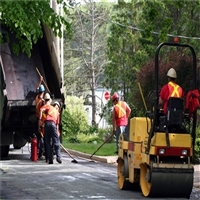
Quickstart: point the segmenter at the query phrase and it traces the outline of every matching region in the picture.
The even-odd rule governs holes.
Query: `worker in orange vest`
[[[119,101],[119,97],[117,93],[115,93],[112,97],[112,101],[114,105],[113,114],[112,124],[113,126],[113,133],[117,134],[116,135],[116,149],[117,149],[115,153],[119,154],[118,153],[118,143],[119,135],[122,133],[124,133],[125,129],[128,124],[128,119],[130,115],[131,111],[131,110],[128,104],[124,101]]]
[[[39,119],[40,108],[44,105],[45,102],[43,98],[45,90],[44,85],[41,84],[43,80],[43,78],[44,77],[40,76],[40,80],[37,85],[36,88],[37,93],[39,93],[36,96],[35,100],[36,110],[36,115],[38,121]],[[43,160],[45,158],[43,157],[44,151],[44,144],[43,135],[41,135],[41,132],[39,132],[35,135],[37,135],[38,145],[38,158],[39,160]]]
[[[45,125],[44,128],[45,139],[47,154],[47,156],[49,160],[49,164],[53,164],[53,160],[52,149],[51,140],[53,141],[54,149],[55,147],[56,158],[57,162],[61,164],[62,163],[61,158],[60,146],[60,142],[57,131],[58,127],[59,113],[51,104],[52,101],[50,96],[49,93],[46,93],[44,97],[45,103],[45,105],[40,108],[40,114],[38,126],[40,130],[40,128],[42,121],[42,114],[45,113],[46,115]]]
[[[174,68],[170,68],[167,73],[168,81],[168,83],[162,87],[159,98],[159,105],[163,106],[164,112],[165,115],[167,113],[167,109],[168,99],[171,97],[182,98],[184,97],[184,93],[182,88],[175,82],[177,77],[177,76],[176,72]]]
[[[57,101],[56,100],[53,104],[52,103],[53,107],[57,110],[59,114],[57,122],[59,124],[56,124],[58,137],[60,137],[59,123],[60,121],[60,103]],[[52,146],[53,153],[55,156],[55,149],[53,143]]]
[[[54,107],[58,112],[59,113],[57,122],[58,124],[57,125],[57,129],[58,137],[60,137],[59,123],[60,121],[60,103],[57,101],[56,100],[53,104]]]

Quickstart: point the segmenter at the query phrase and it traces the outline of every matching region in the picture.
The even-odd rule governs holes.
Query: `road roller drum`
[[[160,196],[169,197],[185,197],[189,198],[193,185],[193,172],[194,172],[193,168],[188,170],[182,169],[176,169],[158,168],[148,169],[148,167],[144,165],[141,166],[140,177],[140,183],[142,192],[144,196],[149,196],[153,197],[157,196],[162,197]]]

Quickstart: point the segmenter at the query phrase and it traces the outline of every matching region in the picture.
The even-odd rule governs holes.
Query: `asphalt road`
[[[148,198],[144,198],[139,188],[137,188],[133,191],[125,191],[119,190],[117,183],[117,165],[105,163],[82,159],[76,156],[75,159],[78,163],[73,163],[71,158],[66,154],[62,153],[62,164],[58,164],[54,158],[54,165],[50,165],[43,161],[39,161],[35,162],[31,161],[28,146],[26,146],[21,150],[17,150],[11,149],[8,159],[1,161],[0,168],[1,183],[0,188],[1,188],[0,197],[2,199],[28,199],[49,199],[47,200],[56,199],[108,199],[106,200],[113,199],[114,200],[123,199],[121,200],[130,199],[134,200],[139,199],[150,199]],[[195,172],[195,182],[197,185],[193,190],[190,199],[200,199],[200,190],[197,188],[200,179],[199,171]],[[177,200],[177,198],[156,198],[156,200],[163,200],[170,199]],[[155,200],[155,198],[150,198],[151,200]]]

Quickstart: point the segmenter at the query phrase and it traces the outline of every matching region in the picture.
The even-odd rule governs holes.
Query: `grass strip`
[[[63,146],[68,149],[75,150],[84,153],[88,154],[92,154],[103,144],[101,143],[96,144],[90,143],[67,143],[63,142]],[[93,155],[104,156],[113,156],[117,154],[115,154],[116,148],[116,144],[114,143],[106,143]]]

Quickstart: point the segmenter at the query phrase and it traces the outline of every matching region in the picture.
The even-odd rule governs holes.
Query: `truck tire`
[[[21,147],[13,145],[14,147],[14,149],[21,149]]]
[[[24,137],[24,136],[19,133],[15,133],[14,138],[14,142],[13,143],[14,149],[19,149],[23,147],[24,145],[25,147],[25,143],[26,144],[28,140],[25,138]]]
[[[8,157],[9,151],[9,145],[5,145],[7,146],[1,146],[0,149],[0,158],[4,158]]]

